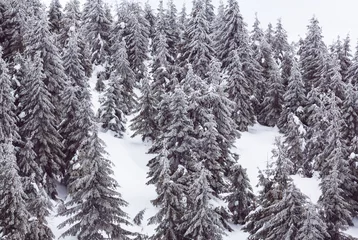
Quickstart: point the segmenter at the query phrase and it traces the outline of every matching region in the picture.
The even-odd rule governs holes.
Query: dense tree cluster
[[[46,220],[52,209],[52,201],[60,201],[57,190],[60,184],[68,188],[68,197],[57,213],[65,219],[58,227],[66,229],[61,236],[76,236],[81,240],[110,238],[117,239],[142,239],[144,235],[132,233],[126,229],[131,223],[123,209],[128,204],[116,190],[119,186],[113,177],[112,164],[107,158],[101,132],[111,132],[120,139],[125,135],[127,127],[149,144],[148,183],[154,185],[157,195],[151,202],[158,210],[148,221],[156,226],[152,239],[169,240],[204,239],[221,240],[231,228],[230,223],[241,224],[251,240],[261,239],[340,240],[346,237],[342,232],[353,223],[352,218],[358,216],[358,114],[358,53],[352,56],[349,36],[326,47],[319,21],[315,17],[310,20],[305,38],[290,45],[283,21],[262,29],[257,15],[251,32],[244,20],[237,0],[221,2],[216,14],[211,0],[194,0],[191,12],[187,14],[184,6],[179,13],[173,0],[168,0],[166,7],[161,0],[156,11],[147,3],[143,8],[139,2],[123,1],[113,9],[102,0],[85,0],[82,12],[79,0],[69,0],[63,8],[58,0],[51,0],[48,10],[39,0],[0,0],[0,203],[0,238],[16,240],[52,240],[54,236]],[[284,138],[276,139],[271,162],[266,169],[259,172],[259,194],[255,197],[247,174],[234,150],[235,141],[256,122],[269,127],[277,126]],[[294,184],[291,175],[298,174],[310,178],[315,174],[319,176],[322,193],[317,204],[313,204]],[[94,111],[89,79],[97,80],[94,90],[100,93],[100,107]]]

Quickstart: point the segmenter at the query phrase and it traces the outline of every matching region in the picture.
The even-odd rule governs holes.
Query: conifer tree
[[[60,56],[59,50],[55,44],[55,41],[49,30],[49,24],[43,11],[37,18],[34,16],[30,19],[30,23],[31,27],[25,36],[26,48],[26,55],[31,58],[35,59],[35,55],[39,53],[42,60],[42,65],[44,78],[43,80],[47,89],[50,94],[50,102],[55,108],[52,112],[56,117],[57,122],[61,119],[61,100],[60,95],[62,91],[66,81],[66,75],[64,71],[63,64],[62,60]],[[40,7],[40,11],[44,7]]]
[[[166,37],[168,49],[169,58],[168,59],[170,65],[174,65],[176,63],[178,55],[178,49],[177,47],[179,43],[180,37],[179,32],[178,19],[176,6],[174,1],[173,0],[169,0],[167,3],[167,9],[165,13],[164,18],[166,29],[165,34],[166,32]]]
[[[230,194],[224,198],[228,203],[228,207],[232,214],[232,219],[235,224],[244,224],[246,217],[253,208],[254,204],[255,198],[248,176],[245,169],[240,165],[236,163],[231,171],[230,179],[231,181],[231,185],[229,188]]]
[[[97,64],[103,64],[107,60],[109,48],[108,46],[110,26],[110,22],[106,14],[103,1],[101,0],[87,0],[84,6],[82,18],[83,24],[83,33],[87,41],[88,41],[91,53],[92,53],[91,58],[92,63]]]
[[[306,131],[304,126],[297,116],[292,113],[290,113],[287,119],[288,122],[287,127],[285,134],[285,138],[284,143],[287,150],[287,157],[293,162],[294,166],[293,174],[297,172],[301,167],[305,176],[311,176],[311,169],[305,165],[305,157],[304,152]]]
[[[274,40],[274,31],[273,27],[271,23],[269,23],[265,32],[265,39],[269,46],[272,48],[272,47]]]
[[[289,46],[287,38],[288,38],[286,30],[283,28],[281,19],[278,19],[275,30],[272,43],[273,57],[278,65],[281,66],[282,63],[286,52],[289,51],[290,46]]]
[[[289,80],[289,84],[287,90],[283,96],[283,100],[284,106],[279,120],[277,124],[281,132],[287,132],[287,118],[291,112],[303,120],[304,114],[304,107],[306,106],[307,102],[304,85],[302,79],[298,65],[297,61],[293,61],[293,65],[291,71],[291,76]]]
[[[339,170],[342,161],[335,163],[331,160],[330,163],[332,167],[328,174],[329,175],[324,176],[320,184],[322,194],[319,199],[319,203],[323,210],[323,218],[327,226],[327,230],[330,236],[330,239],[340,239],[340,230],[345,230],[348,226],[352,224],[352,219],[351,214],[349,210],[349,204],[345,200],[343,196],[343,192],[342,188],[343,180],[339,177],[345,174]]]
[[[345,124],[343,125],[342,134],[342,139],[344,139],[346,144],[350,147],[352,145],[353,141],[352,141],[358,133],[358,117],[357,110],[358,93],[351,83],[349,83],[346,87],[345,96],[346,96],[344,101],[342,105],[342,116],[344,120]]]
[[[212,58],[214,55],[214,50],[212,47],[212,41],[210,36],[210,32],[208,20],[206,19],[205,4],[203,0],[200,0],[192,2],[194,3],[192,11],[185,34],[186,34],[185,42],[183,44],[183,48],[181,54],[180,60],[181,67],[186,67],[187,63],[190,63],[195,73],[196,74],[203,79],[207,77],[208,67]]]
[[[162,151],[158,155],[158,164],[155,169],[152,180],[156,179],[157,198],[151,201],[153,205],[160,208],[157,214],[149,219],[149,224],[158,224],[156,231],[152,238],[158,239],[169,240],[169,239],[176,240],[181,239],[183,235],[179,227],[182,220],[184,206],[181,201],[186,188],[184,184],[180,180],[183,175],[183,168],[178,168],[174,173],[171,169],[172,164],[166,143],[163,143]]]
[[[149,41],[149,22],[145,19],[143,10],[139,4],[140,3],[130,3],[128,9],[129,13],[128,18],[126,23],[125,40],[127,48],[128,61],[132,70],[135,74],[138,83],[142,77],[143,78],[146,68],[144,62],[149,57],[147,56]]]
[[[352,64],[350,66],[347,71],[346,79],[348,84],[350,82],[354,87],[357,86],[358,80],[358,45],[356,48],[356,51],[352,60]]]
[[[232,116],[237,126],[239,131],[247,131],[249,126],[253,125],[255,121],[254,115],[254,111],[250,101],[250,94],[249,85],[245,76],[243,72],[242,65],[240,58],[237,52],[235,51],[231,62],[228,68],[228,72],[227,87],[226,91],[228,94],[228,98],[234,102],[235,102],[235,107]]]
[[[149,34],[148,36],[151,40],[152,43],[156,32],[156,20],[157,22],[156,15],[154,13],[152,8],[148,1],[145,3],[144,12],[144,16],[147,21],[149,24]]]
[[[352,58],[350,46],[350,38],[348,34],[344,40],[343,38],[343,44],[340,39],[337,40],[336,47],[336,52],[338,60],[340,67],[340,73],[342,77],[342,81],[346,83],[347,83],[348,79],[347,80],[348,71],[352,64],[352,62],[351,58]]]
[[[116,134],[116,136],[121,138],[126,129],[125,127],[126,119],[124,111],[126,111],[126,105],[123,100],[124,88],[122,85],[121,78],[119,79],[116,78],[117,72],[112,72],[109,79],[109,86],[106,91],[105,96],[105,101],[101,105],[99,112],[99,121],[101,122],[104,129],[114,131]]]
[[[300,57],[300,66],[302,73],[303,81],[305,85],[306,92],[309,92],[312,87],[317,87],[321,84],[320,80],[323,73],[323,70],[327,53],[327,48],[323,41],[322,31],[318,21],[316,18],[312,18],[308,27],[308,31],[302,45],[299,53]]]
[[[30,138],[34,146],[34,150],[37,155],[36,162],[47,176],[45,188],[48,194],[52,197],[56,196],[55,181],[56,177],[61,176],[61,169],[63,165],[63,157],[61,137],[56,128],[56,121],[54,113],[55,108],[51,102],[50,94],[46,87],[45,83],[46,77],[43,68],[43,60],[40,56],[40,51],[35,55],[33,60],[27,60],[26,68],[27,72],[25,79],[25,84],[23,90],[20,94],[20,103],[25,114],[22,120],[23,124],[20,129],[20,135],[25,138]],[[43,176],[38,176],[38,179],[43,179]]]
[[[210,171],[206,168],[202,162],[198,162],[195,167],[196,167],[197,171],[194,175],[194,179],[191,185],[188,190],[190,198],[194,200],[193,201],[191,209],[185,213],[183,217],[184,221],[185,221],[181,227],[185,229],[184,237],[187,237],[191,239],[212,239],[219,240],[223,239],[223,235],[226,235],[224,226],[220,219],[220,215],[215,211],[210,200],[215,200],[215,191],[211,187],[207,179],[211,177]]]
[[[58,40],[61,47],[62,48],[66,46],[68,39],[68,33],[71,27],[73,27],[78,30],[81,29],[81,17],[80,4],[79,0],[71,0],[66,3],[66,4],[64,8],[64,11],[61,23],[62,27],[58,37]]]
[[[112,238],[129,239],[128,236],[132,234],[123,228],[123,225],[130,225],[127,214],[121,209],[127,205],[127,202],[122,199],[121,194],[116,191],[118,184],[112,176],[113,172],[111,169],[112,162],[105,158],[104,142],[99,138],[96,128],[83,144],[79,153],[77,161],[79,169],[77,169],[79,175],[69,186],[69,192],[71,199],[65,205],[66,209],[60,212],[59,215],[68,217],[64,222],[59,225],[60,229],[70,224],[70,228],[63,233],[62,236],[77,236],[79,240],[90,239],[103,239],[102,231]]]
[[[63,15],[61,9],[62,7],[59,1],[60,0],[51,0],[51,1],[48,12],[49,26],[50,33],[51,32],[55,34],[59,34],[61,32],[62,26],[62,21]]]
[[[270,76],[269,80],[270,84],[262,104],[260,113],[258,117],[258,122],[264,125],[273,127],[277,124],[282,111],[283,103],[283,90],[284,92],[283,86],[277,65],[273,62],[272,65],[270,72],[269,71]]]
[[[146,77],[141,80],[141,96],[138,100],[138,105],[136,111],[136,116],[132,120],[130,127],[132,131],[134,131],[132,137],[139,135],[143,136],[142,137],[142,142],[147,140],[154,141],[158,137],[159,133],[159,128],[156,121],[155,122],[155,117],[158,113],[157,108],[158,104],[156,98],[154,98],[150,84],[149,76]]]
[[[0,174],[0,206],[2,210],[0,218],[0,236],[4,239],[11,239],[15,240],[26,239],[26,235],[30,232],[30,215],[26,207],[26,195],[23,189],[20,177],[18,173],[18,168],[16,164],[15,150],[10,139],[1,139],[0,146],[0,167],[1,165]]]
[[[325,79],[323,80],[319,86],[322,92],[327,92],[331,91],[339,98],[343,101],[345,97],[344,95],[345,91],[345,84],[342,80],[342,77],[340,73],[340,67],[337,56],[338,55],[334,54],[327,60],[327,71],[324,76]]]
[[[320,240],[328,239],[330,237],[327,231],[327,227],[325,223],[321,218],[321,215],[320,215],[316,206],[309,202],[305,205],[305,209],[304,213],[305,215],[300,228],[299,229],[296,239],[301,240],[311,240],[315,239]]]
[[[136,79],[135,72],[131,69],[130,65],[129,58],[126,51],[126,42],[121,37],[120,33],[114,35],[112,39],[114,43],[111,49],[111,60],[110,69],[113,81],[115,81],[118,86],[121,86],[121,95],[115,96],[123,102],[124,106],[122,110],[127,116],[132,112],[135,107],[137,103],[136,98],[136,94],[134,93],[134,89],[136,85]],[[122,96],[122,98],[119,97]]]

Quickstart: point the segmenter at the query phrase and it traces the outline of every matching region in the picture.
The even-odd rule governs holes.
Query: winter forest
[[[248,26],[242,16],[238,0],[227,0],[215,8],[211,0],[193,0],[191,9],[175,5],[175,0],[159,1],[157,6],[124,0],[112,6],[102,0],[69,0],[63,7],[58,0],[50,0],[47,6],[39,0],[0,0],[0,239],[9,240],[102,240],[106,239],[121,240],[338,240],[356,239],[346,231],[353,228],[358,216],[358,48],[355,54],[349,36],[338,37],[332,45],[326,45],[319,21],[315,16],[307,20],[307,33],[297,42],[289,43],[283,20],[263,27],[257,15],[253,26]],[[243,146],[250,146],[253,152],[266,154],[258,138],[250,142],[248,138],[260,134],[260,130],[272,133],[272,141],[265,144],[272,150],[268,158],[242,160]],[[317,183],[317,201],[303,188],[297,186],[297,179]],[[264,161],[260,168],[242,166],[245,162]],[[137,198],[125,199],[135,192]]]

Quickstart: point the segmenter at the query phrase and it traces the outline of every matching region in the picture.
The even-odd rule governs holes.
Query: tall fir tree
[[[141,135],[143,141],[149,140],[150,141],[154,141],[159,135],[159,127],[156,121],[155,117],[158,113],[157,107],[158,107],[157,99],[154,96],[151,88],[149,75],[141,80],[141,95],[138,100],[138,105],[136,111],[136,116],[130,121],[132,122],[130,126],[131,130],[134,131],[132,137],[139,135]]]
[[[255,121],[254,112],[250,99],[250,86],[244,74],[241,61],[238,53],[235,50],[233,57],[229,66],[228,67],[228,75],[226,92],[228,93],[228,98],[235,103],[235,107],[232,116],[237,126],[239,131],[247,131],[249,126],[253,125]]]
[[[214,55],[214,50],[212,46],[212,40],[210,36],[210,32],[209,23],[207,19],[206,20],[205,4],[203,0],[193,1],[193,7],[192,11],[185,34],[187,35],[184,41],[182,51],[180,54],[181,55],[179,60],[182,68],[184,68],[189,63],[191,64],[193,69],[195,73],[202,78],[207,78],[208,67],[212,58]],[[178,79],[182,79],[185,74],[184,74]]]
[[[308,93],[312,87],[317,87],[321,85],[321,74],[322,76],[328,49],[323,41],[322,30],[319,25],[319,21],[315,17],[310,20],[310,24],[308,26],[308,31],[304,40],[303,41],[300,51],[298,53],[300,57],[300,66],[302,73],[303,81],[305,85],[306,92]]]
[[[99,64],[103,64],[106,62],[109,52],[109,46],[108,46],[110,27],[110,22],[106,14],[103,0],[87,0],[84,5],[82,17],[83,25],[83,34],[86,38],[89,44],[90,50],[92,54],[91,59],[92,63],[99,65]]]
[[[63,146],[61,142],[61,137],[56,128],[57,121],[54,114],[55,108],[51,101],[51,96],[45,84],[46,77],[44,73],[43,64],[43,60],[40,55],[38,51],[33,60],[27,59],[26,69],[27,73],[25,77],[25,84],[23,90],[20,94],[20,102],[24,115],[22,120],[23,124],[20,128],[20,135],[24,138],[30,138],[37,156],[36,162],[46,175],[47,180],[42,176],[38,176],[38,179],[42,179],[42,181],[46,181],[46,185],[44,185],[48,194],[53,198],[56,196],[57,192],[55,188],[55,184],[57,177],[61,177],[61,169],[63,165],[63,159],[64,155],[62,151]]]
[[[82,145],[78,158],[79,167],[77,170],[79,174],[77,178],[69,184],[69,194],[72,198],[65,205],[66,208],[59,212],[59,216],[66,216],[67,218],[64,222],[59,225],[60,229],[70,224],[70,228],[63,233],[62,236],[77,236],[79,240],[90,239],[103,239],[102,231],[112,238],[128,239],[132,233],[124,229],[122,225],[130,225],[127,214],[121,209],[128,204],[116,190],[118,184],[112,176],[113,172],[111,168],[112,164],[109,160],[105,158],[104,142],[99,138],[97,129],[93,129],[91,134]]]
[[[273,127],[277,124],[281,114],[283,105],[283,97],[284,91],[279,70],[276,63],[273,62],[271,68],[269,72],[270,75],[269,80],[270,84],[262,104],[260,113],[258,117],[258,122],[264,125]]]
[[[49,6],[48,14],[49,24],[49,30],[56,35],[60,33],[62,28],[62,22],[63,14],[61,9],[62,7],[59,1],[60,0],[51,0],[51,2]]]
[[[0,146],[0,185],[1,189],[0,194],[0,205],[2,212],[0,219],[0,236],[4,239],[11,239],[15,240],[26,239],[27,234],[30,232],[30,214],[26,208],[26,203],[25,201],[27,197],[23,189],[16,162],[15,151],[11,141],[11,139],[1,139]]]
[[[286,30],[283,27],[281,19],[278,19],[274,33],[273,40],[272,44],[273,56],[276,62],[279,66],[281,66],[285,55],[287,51],[289,51],[290,46],[289,46],[287,37],[288,38]]]

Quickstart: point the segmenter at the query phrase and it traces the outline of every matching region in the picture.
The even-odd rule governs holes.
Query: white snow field
[[[121,186],[118,190],[129,204],[124,210],[128,213],[131,220],[141,209],[146,209],[142,226],[133,225],[126,228],[130,230],[151,236],[156,227],[152,225],[147,225],[147,219],[155,214],[156,210],[152,205],[150,201],[156,197],[154,186],[146,184],[147,180],[147,163],[154,155],[145,154],[149,148],[149,143],[142,143],[140,136],[131,139],[132,132],[127,127],[127,131],[122,139],[116,138],[112,132],[101,132],[100,137],[105,141],[109,159],[114,163],[113,169],[115,178]],[[241,133],[241,138],[237,140],[234,151],[240,155],[239,162],[246,169],[255,193],[258,193],[257,182],[258,169],[265,169],[267,163],[271,161],[271,152],[275,137],[280,136],[277,128],[272,128],[266,127],[256,124],[246,132]],[[310,198],[312,202],[316,203],[320,195],[319,181],[316,175],[312,178],[305,178],[295,175],[293,178],[295,183],[301,190],[305,194]],[[48,220],[53,232],[57,240],[65,229],[58,229],[57,227],[65,218],[56,216],[56,209],[60,204],[54,202],[54,210],[52,215]],[[247,240],[248,234],[240,230],[241,226],[232,225],[234,232],[227,233],[225,240]],[[93,90],[92,93],[94,110],[98,110],[100,96],[97,92]],[[345,232],[353,236],[358,237],[358,218],[355,222],[356,226],[349,229]],[[93,77],[90,81],[91,88],[94,89],[96,79],[97,72],[104,69],[97,67],[94,71]],[[66,197],[66,188],[59,186],[59,195],[64,201]],[[63,240],[76,240],[76,237],[67,237]],[[130,119],[128,119],[128,124],[130,123]]]

